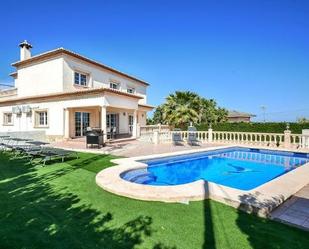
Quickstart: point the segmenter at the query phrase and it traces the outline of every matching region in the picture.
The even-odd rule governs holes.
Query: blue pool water
[[[243,190],[250,190],[259,186],[304,164],[309,162],[309,154],[301,153],[284,152],[267,150],[250,149],[234,147],[236,148],[215,150],[206,152],[183,155],[143,161],[149,167],[132,170],[122,173],[121,177],[126,180],[140,184],[165,186],[170,185],[176,185],[188,183],[201,179],[220,184],[226,186]]]

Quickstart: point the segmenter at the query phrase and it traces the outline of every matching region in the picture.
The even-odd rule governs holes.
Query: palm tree
[[[219,122],[225,122],[227,119],[227,110],[223,108],[218,107],[216,101],[212,99],[208,99],[201,97],[197,94],[193,92],[187,91],[181,92],[177,91],[174,93],[169,95],[166,99],[166,103],[158,106],[154,113],[153,122],[156,123],[168,124],[175,127],[184,128],[191,122],[196,124],[197,123],[215,124]]]
[[[199,96],[195,93],[188,91],[183,92],[177,91],[173,94],[170,94],[166,99],[166,103],[162,105],[162,118],[164,122],[176,127],[183,128],[191,122],[195,123],[199,121],[200,117],[199,112],[201,105],[201,100]]]

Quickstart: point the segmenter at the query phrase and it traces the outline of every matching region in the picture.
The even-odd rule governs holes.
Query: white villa
[[[87,127],[101,128],[105,134],[112,131],[120,136],[136,138],[139,134],[138,127],[146,124],[147,111],[153,110],[153,106],[147,105],[147,91],[148,83],[76,53],[62,48],[57,49],[33,56],[31,54],[31,45],[25,40],[20,46],[20,60],[11,65],[17,69],[11,75],[14,79],[15,87],[0,91],[0,132],[15,132],[28,133],[39,132],[43,133],[47,140],[52,141],[73,138],[84,137]]]

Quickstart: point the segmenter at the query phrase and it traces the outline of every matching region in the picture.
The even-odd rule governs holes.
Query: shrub
[[[224,131],[245,132],[250,132],[271,133],[283,133],[287,126],[287,123],[283,122],[279,122],[257,123],[246,123],[243,122],[239,123],[219,123],[212,126],[213,130],[216,131]],[[309,129],[309,124],[307,123],[289,123],[291,132],[295,134],[300,134],[302,133],[302,129]],[[208,129],[208,125],[206,124],[202,124],[196,126],[198,130],[206,130]]]

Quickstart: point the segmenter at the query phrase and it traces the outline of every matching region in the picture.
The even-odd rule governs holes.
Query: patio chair
[[[172,141],[174,146],[181,145],[183,145],[183,141],[180,131],[180,129],[175,129],[173,134],[172,132]]]
[[[191,126],[189,127],[188,128],[188,136],[187,143],[191,146],[198,146],[200,145],[200,141],[197,138],[197,131],[195,127]]]

